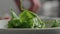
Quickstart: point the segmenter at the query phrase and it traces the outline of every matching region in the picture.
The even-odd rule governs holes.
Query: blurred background
[[[42,16],[51,17],[60,17],[60,0],[41,0],[41,4],[42,4],[40,12],[38,14]]]
[[[39,16],[52,17],[56,17],[60,18],[60,0],[40,0],[41,5],[40,3],[41,6],[37,12],[37,13]],[[17,6],[15,2],[13,1],[15,0],[0,0],[0,15],[1,17],[10,16],[10,12],[9,12],[12,7],[16,13],[19,14],[20,11],[19,11]],[[21,3],[23,3],[23,7],[27,9],[30,7],[30,2],[29,1],[31,0],[25,0]]]

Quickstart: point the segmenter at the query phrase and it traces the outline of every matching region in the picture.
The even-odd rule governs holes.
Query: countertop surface
[[[44,29],[32,30],[34,29],[30,30],[26,29],[27,30],[15,29],[16,30],[12,29],[0,29],[0,34],[60,34],[60,29]]]

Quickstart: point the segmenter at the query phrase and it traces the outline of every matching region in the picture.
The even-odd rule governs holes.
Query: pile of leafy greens
[[[39,15],[37,15],[31,11],[27,10],[22,8],[22,6],[21,4],[21,9],[23,9],[23,10],[19,15],[18,17],[15,12],[11,9],[11,12],[10,10],[12,18],[11,19],[8,23],[8,28],[45,28],[45,23],[41,21],[41,19],[37,16]],[[21,1],[22,1],[23,0],[21,0]]]
[[[45,28],[45,23],[41,21],[41,19],[34,13],[28,10],[24,9],[23,12],[22,11],[18,17],[16,14],[13,10],[11,10],[11,14],[12,18],[11,19],[8,23],[8,28]]]

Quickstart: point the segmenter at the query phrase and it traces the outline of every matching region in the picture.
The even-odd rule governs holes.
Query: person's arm
[[[15,2],[19,10],[20,11],[21,11],[21,7],[20,0],[15,0]]]
[[[36,11],[39,9],[40,5],[40,1],[38,0],[31,0],[31,4],[32,4],[31,8],[28,10],[35,12],[35,13],[39,11]]]
[[[27,10],[29,10],[36,13],[40,6],[40,1],[38,0],[30,0],[31,4],[31,5],[30,9]],[[20,2],[22,1],[18,0],[15,0],[16,3],[20,11],[21,11],[21,7],[20,4],[21,6]]]

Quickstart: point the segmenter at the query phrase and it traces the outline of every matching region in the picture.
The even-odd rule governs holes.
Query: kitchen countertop
[[[0,34],[60,34],[60,29],[29,29],[31,30],[27,29],[25,30],[19,29],[0,29]]]

